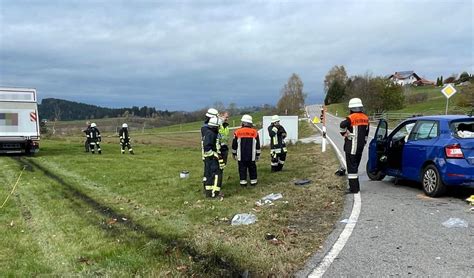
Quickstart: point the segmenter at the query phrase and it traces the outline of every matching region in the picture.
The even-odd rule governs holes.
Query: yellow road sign
[[[320,123],[320,119],[316,116],[315,116],[312,121],[315,125],[316,124]]]
[[[448,84],[448,85],[444,87],[441,91],[445,96],[445,97],[449,99],[452,95],[454,95],[457,91],[452,84]]]

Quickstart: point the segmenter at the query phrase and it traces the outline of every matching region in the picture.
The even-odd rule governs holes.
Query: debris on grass
[[[242,225],[247,225],[255,223],[257,221],[257,217],[253,214],[241,213],[243,214],[236,214],[233,218],[231,222],[232,227],[233,226]]]
[[[307,185],[311,183],[312,181],[308,179],[299,179],[301,180],[296,180],[294,183],[295,185],[300,186]]]
[[[117,221],[117,219],[116,218],[112,218],[108,220],[107,223],[108,225],[112,225],[116,223]]]
[[[261,199],[256,202],[255,205],[258,207],[260,207],[264,205],[272,205],[273,201],[280,199],[283,197],[281,193],[272,193],[270,194],[265,196]]]
[[[82,256],[78,258],[78,262],[81,263],[88,265],[92,265],[93,263],[94,262],[90,259],[86,257],[82,257]]]
[[[448,220],[442,223],[442,225],[448,228],[468,228],[468,223],[465,221],[459,218],[449,218]]]

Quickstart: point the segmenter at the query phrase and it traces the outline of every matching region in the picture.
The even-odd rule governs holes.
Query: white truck
[[[39,151],[40,132],[38,111],[36,90],[25,88],[12,88],[0,87],[0,153],[23,153],[33,155]]]

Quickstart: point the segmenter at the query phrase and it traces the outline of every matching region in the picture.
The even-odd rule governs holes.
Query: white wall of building
[[[286,142],[296,143],[298,139],[298,116],[280,116],[280,124],[286,129],[287,135]],[[271,116],[263,116],[263,128],[259,130],[259,135],[262,146],[270,145],[270,137],[268,133],[268,128],[271,123]]]

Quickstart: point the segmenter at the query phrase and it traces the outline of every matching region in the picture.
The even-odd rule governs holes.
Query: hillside
[[[54,120],[55,118],[66,121],[73,120],[98,119],[108,117],[119,117],[128,114],[140,117],[155,117],[170,116],[174,112],[156,110],[156,108],[144,106],[140,108],[136,106],[129,108],[109,108],[71,101],[60,99],[48,98],[42,100],[41,104],[39,104],[39,114],[41,119],[50,120]]]
[[[405,115],[414,114],[432,115],[439,114],[445,114],[446,102],[445,96],[441,92],[441,87],[427,86],[425,87],[409,87],[405,88],[405,105],[403,109],[388,111],[386,113],[407,114]],[[465,114],[471,110],[467,107],[459,107],[457,104],[461,96],[459,92],[460,88],[457,87],[458,93],[451,97],[449,100],[448,114]],[[336,114],[336,110],[339,116],[344,115],[348,113],[347,102],[342,103],[336,103],[327,106],[329,113]]]

